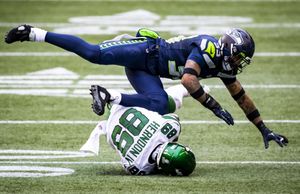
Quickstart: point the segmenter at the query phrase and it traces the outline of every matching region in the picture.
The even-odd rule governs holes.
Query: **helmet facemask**
[[[238,74],[242,72],[244,68],[252,62],[252,60],[249,56],[248,58],[245,53],[241,52],[237,54],[233,54],[232,56],[228,57],[228,59],[227,60],[231,68],[235,74]]]

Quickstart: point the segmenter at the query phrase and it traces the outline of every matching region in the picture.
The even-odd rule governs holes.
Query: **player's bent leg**
[[[6,34],[5,38],[5,42],[9,44],[17,41],[21,41],[46,42],[59,47],[65,50],[75,53],[85,59],[93,63],[100,63],[100,54],[101,56],[99,45],[94,45],[90,44],[83,40],[78,37],[70,35],[48,32],[44,30],[39,28],[35,28],[29,25],[25,24],[12,29]]]
[[[136,104],[136,106],[138,106],[146,108],[150,110],[155,111],[161,114],[165,114],[169,112],[168,105],[168,96],[164,89],[161,81],[159,77],[160,76],[153,75],[144,71],[135,70],[133,69],[125,68],[127,77],[131,84],[138,94],[134,95],[122,95],[121,105],[123,103],[127,105],[125,106]]]
[[[152,111],[157,112],[162,115],[169,113],[168,104],[168,96],[167,96],[163,94],[147,94],[149,95],[143,94],[122,94],[122,96],[120,104],[121,105],[129,107],[133,106],[142,107]]]
[[[106,65],[113,64],[137,69],[146,71],[148,70],[146,65],[147,57],[146,49],[148,48],[148,44],[146,39],[130,40],[125,41],[107,42],[99,44],[91,44],[78,37],[72,35],[49,32],[39,28],[35,28],[29,25],[23,25],[18,27],[14,28],[8,32],[5,38],[5,42],[9,44],[18,41],[27,41],[42,42],[46,42],[61,48],[68,51],[72,52],[89,61],[93,63]]]

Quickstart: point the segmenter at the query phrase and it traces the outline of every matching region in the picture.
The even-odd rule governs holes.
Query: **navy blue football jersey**
[[[169,39],[170,40],[159,39],[158,43],[159,45],[159,65],[158,70],[161,77],[176,79],[181,79],[182,75],[186,61],[190,59],[196,62],[200,66],[201,70],[199,77],[199,79],[203,79],[211,77],[215,77],[235,79],[235,75],[226,74],[222,69],[222,59],[220,51],[220,47],[217,39],[211,36],[207,35],[200,35],[196,36],[187,37],[181,36]]]

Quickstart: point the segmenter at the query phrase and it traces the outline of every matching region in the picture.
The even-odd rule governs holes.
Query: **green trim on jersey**
[[[137,44],[138,43],[146,42],[148,40],[142,39],[132,39],[132,40],[116,41],[109,42],[105,43],[102,43],[99,45],[100,49],[101,50],[116,46],[125,45]]]

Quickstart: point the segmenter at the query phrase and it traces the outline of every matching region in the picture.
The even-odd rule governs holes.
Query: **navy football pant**
[[[105,43],[98,45],[93,45],[75,36],[55,33],[47,32],[45,40],[47,42],[62,48],[68,51],[72,52],[93,63],[107,65],[112,64],[124,66],[127,77],[131,84],[138,94],[134,94],[130,95],[126,94],[122,94],[122,99],[120,104],[124,106],[136,106],[143,107],[150,110],[155,111],[161,114],[164,114],[168,113],[168,97],[166,92],[164,91],[162,83],[159,76],[151,74],[147,68],[147,55],[146,50],[148,47],[147,41],[130,43],[122,42],[122,44],[112,45],[112,46]]]

